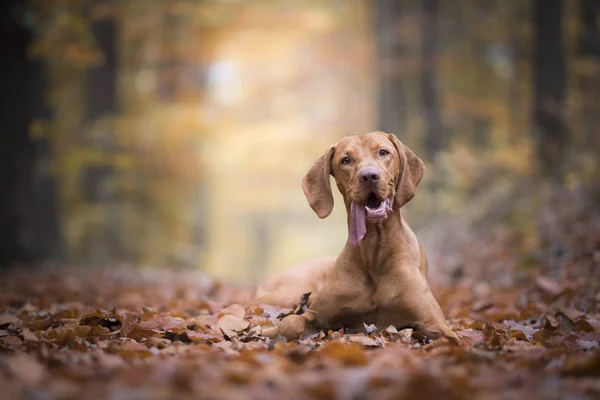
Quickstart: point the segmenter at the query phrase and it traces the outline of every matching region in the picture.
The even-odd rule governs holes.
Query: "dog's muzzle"
[[[392,212],[393,197],[389,197],[381,202],[372,192],[367,198],[366,204],[358,204],[352,200],[351,204],[349,230],[349,240],[352,245],[357,246],[359,245],[366,234],[367,229],[366,225],[367,219],[375,222],[383,220]]]

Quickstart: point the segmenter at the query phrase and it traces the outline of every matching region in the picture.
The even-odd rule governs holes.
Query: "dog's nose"
[[[362,169],[359,171],[359,180],[363,183],[372,183],[377,182],[380,178],[380,172],[377,168],[371,167],[367,167]]]

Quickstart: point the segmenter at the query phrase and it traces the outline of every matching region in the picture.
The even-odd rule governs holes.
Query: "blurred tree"
[[[32,261],[56,256],[60,249],[53,178],[43,170],[48,161],[49,147],[47,142],[34,143],[30,135],[30,129],[34,124],[34,118],[47,118],[49,111],[44,102],[45,71],[43,62],[28,58],[28,48],[34,38],[28,23],[28,17],[25,0],[11,0],[0,5],[0,92],[3,96],[0,111],[0,227],[0,267],[20,262]]]
[[[102,63],[91,66],[88,71],[87,84],[87,119],[91,121],[104,116],[117,113],[116,96],[117,72],[117,28],[115,19],[106,17],[97,17],[90,20],[90,29],[96,48],[102,55]],[[113,1],[99,0],[88,0],[89,14],[93,13],[93,9],[100,4],[112,5]]]
[[[375,4],[375,17],[374,22],[378,56],[378,76],[379,80],[378,97],[378,129],[399,134],[405,130],[407,117],[405,93],[404,93],[400,63],[403,50],[400,31],[401,2],[390,0],[377,0]]]
[[[444,134],[438,95],[439,90],[436,69],[438,65],[437,56],[438,14],[439,5],[437,0],[421,0],[421,36],[421,92],[425,123],[425,147],[429,160],[434,160],[434,155],[444,147]]]
[[[86,78],[86,118],[85,123],[88,128],[86,132],[90,137],[86,140],[90,146],[108,154],[115,154],[119,152],[114,125],[111,120],[117,115],[117,51],[118,41],[117,22],[114,17],[105,15],[95,16],[101,7],[114,7],[114,0],[87,0],[86,20],[89,18],[89,29],[95,49],[100,53],[102,61],[89,67]],[[104,263],[124,259],[119,237],[122,230],[118,206],[119,199],[115,190],[110,190],[111,183],[116,179],[115,165],[109,162],[86,165],[82,168],[81,177],[84,198],[86,203],[104,208],[106,217],[93,235],[86,236],[87,243],[82,244],[85,249],[91,250],[91,254],[85,254],[84,258],[94,263]],[[101,249],[94,251],[101,242]]]
[[[242,264],[260,268],[285,264],[312,246],[290,215],[299,215],[307,231],[316,229],[297,190],[306,156],[341,136],[373,129],[373,119],[379,117],[378,129],[395,132],[431,166],[421,190],[430,192],[410,205],[419,223],[429,223],[436,215],[469,207],[474,219],[489,209],[490,199],[509,195],[537,161],[541,172],[560,177],[568,145],[599,144],[596,132],[600,87],[598,0],[563,1],[393,0],[358,1],[212,0],[29,0],[34,41],[17,10],[26,0],[12,0],[4,13],[2,66],[3,114],[0,143],[3,189],[0,217],[6,228],[0,246],[48,255],[63,236],[66,257],[73,263],[103,263],[123,259],[142,265],[202,265],[215,271],[231,266],[228,276],[243,276],[232,267]],[[586,181],[575,169],[595,170],[594,154],[585,150],[565,177],[573,184]],[[335,246],[334,235],[328,234],[322,246]],[[297,254],[286,247],[289,239],[299,244]],[[299,162],[289,162],[288,149],[293,147]],[[27,60],[26,46],[31,41],[30,53],[41,61]],[[373,40],[380,56],[373,62]]]
[[[580,20],[579,41],[578,45],[579,55],[588,61],[588,67],[583,69],[579,82],[582,98],[583,127],[585,134],[585,145],[594,149],[600,149],[600,142],[598,138],[597,128],[600,121],[598,118],[598,105],[600,101],[600,34],[598,26],[598,20],[600,17],[600,0],[581,0],[580,9]]]
[[[581,23],[579,43],[579,50],[582,55],[600,56],[600,36],[598,26],[598,20],[600,9],[600,0],[581,0],[580,11],[580,17]]]
[[[533,16],[534,33],[533,66],[534,75],[533,84],[533,124],[532,129],[537,141],[537,151],[542,172],[554,178],[561,178],[568,144],[568,133],[565,119],[566,71],[565,56],[563,46],[563,33],[561,20],[562,16],[563,0],[535,0]]]

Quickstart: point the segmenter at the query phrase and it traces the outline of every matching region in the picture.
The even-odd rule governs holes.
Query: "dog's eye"
[[[389,151],[385,150],[386,149],[381,149],[379,152],[379,156],[383,157],[388,155],[390,154]]]
[[[346,156],[341,159],[341,164],[347,165],[351,163],[351,159],[350,158]]]

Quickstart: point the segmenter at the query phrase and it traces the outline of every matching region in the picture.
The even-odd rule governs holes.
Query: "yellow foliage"
[[[33,3],[40,19],[39,36],[30,51],[48,61],[52,85],[48,98],[55,111],[54,121],[34,121],[29,130],[33,140],[51,140],[54,157],[52,167],[58,178],[61,214],[69,254],[75,259],[89,260],[92,254],[116,253],[115,257],[146,265],[172,265],[199,266],[214,275],[240,281],[254,280],[306,258],[337,253],[346,238],[345,214],[337,193],[335,211],[327,221],[320,221],[307,206],[299,184],[308,168],[329,146],[343,136],[377,129],[377,81],[380,71],[397,75],[403,100],[404,132],[394,132],[424,159],[425,116],[422,109],[420,86],[422,25],[414,13],[419,2],[409,2],[393,33],[402,36],[397,59],[377,65],[371,10],[375,3],[367,1],[187,1],[130,0],[88,8],[83,0],[41,0]],[[490,198],[509,194],[515,177],[532,174],[533,147],[530,125],[531,69],[526,57],[502,53],[516,39],[531,40],[531,29],[525,17],[515,11],[528,5],[496,2],[494,12],[478,17],[473,1],[440,3],[442,15],[454,15],[457,6],[465,21],[462,34],[452,33],[437,51],[438,92],[448,145],[431,163],[416,200],[406,208],[417,225],[430,223],[438,214],[451,214],[466,209],[473,214],[482,212]],[[86,68],[103,64],[90,30],[90,22],[114,17],[118,27],[118,114],[86,122]],[[567,176],[572,186],[591,177],[597,165],[591,154],[574,157],[578,172]],[[598,63],[571,57],[570,83],[598,72]],[[570,94],[569,116],[573,121],[581,113],[583,98]],[[575,27],[568,23],[569,51],[573,51]],[[494,180],[487,193],[479,193],[476,184]],[[82,180],[88,175],[98,174],[96,187]],[[583,138],[577,120],[573,129]],[[570,19],[575,11],[569,6]]]

